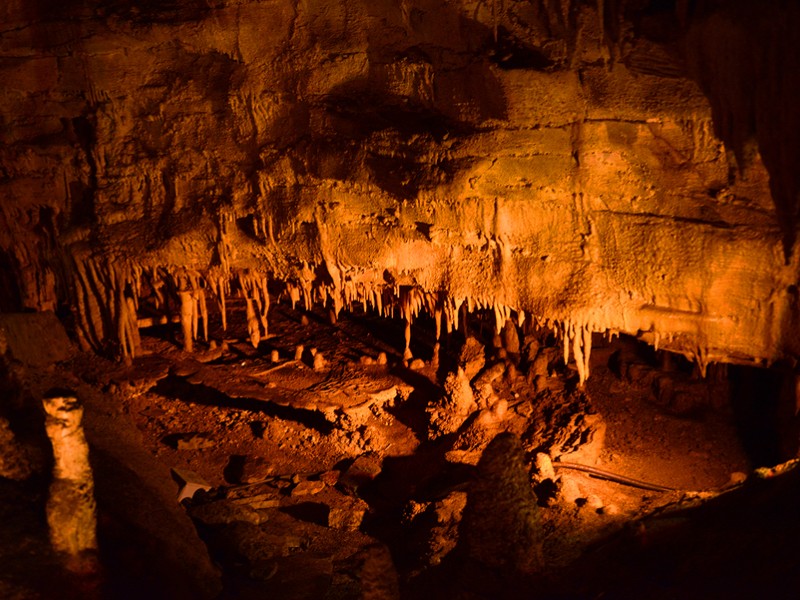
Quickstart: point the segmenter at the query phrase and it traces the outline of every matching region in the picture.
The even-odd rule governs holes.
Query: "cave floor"
[[[296,311],[280,303],[271,307],[270,336],[253,349],[243,328],[231,327],[225,332],[211,320],[210,344],[198,340],[193,354],[182,352],[177,331],[169,326],[142,331],[142,355],[127,367],[80,354],[71,364],[50,369],[43,380],[56,380],[65,366],[86,398],[89,441],[115,446],[121,455],[141,453],[150,484],[173,503],[171,510],[187,511],[222,577],[221,598],[492,597],[613,597],[626,587],[608,583],[616,569],[623,578],[629,569],[613,561],[603,549],[614,548],[621,558],[650,548],[653,539],[674,539],[693,519],[684,515],[735,493],[751,467],[740,443],[724,377],[697,378],[685,364],[662,365],[639,351],[634,340],[595,341],[591,376],[584,390],[577,387],[577,373],[554,358],[544,385],[525,376],[530,366],[513,354],[500,359],[478,318],[471,321],[474,335],[487,337],[486,370],[503,363],[492,383],[492,406],[467,420],[457,432],[429,440],[426,407],[443,394],[439,383],[456,362],[458,343],[445,340],[436,354],[430,322],[414,326],[411,349],[422,361],[410,367],[402,359],[403,323],[359,313],[345,315],[334,325],[321,313]],[[478,566],[465,577],[459,535],[460,520],[483,448],[501,430],[519,434],[538,501],[541,527],[541,564],[536,572],[511,581]],[[561,467],[550,478],[533,464],[542,451],[560,462],[578,463],[673,490],[647,490]],[[207,487],[179,505],[180,474],[189,471]],[[109,470],[108,454],[94,448],[102,531],[104,510],[100,477]],[[116,577],[137,579],[124,552],[117,551]],[[313,349],[324,356],[325,367],[313,369]],[[107,525],[107,546],[114,547],[114,528]],[[544,335],[542,352],[557,355]],[[143,511],[148,507],[127,506],[120,513]],[[127,583],[110,586],[120,598]],[[663,586],[658,579],[638,584],[642,586]],[[379,353],[386,353],[386,364],[378,364]],[[140,502],[117,495],[117,502]]]

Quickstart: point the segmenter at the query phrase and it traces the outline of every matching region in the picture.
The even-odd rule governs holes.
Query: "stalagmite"
[[[515,354],[519,354],[520,350],[520,345],[519,336],[516,327],[512,321],[509,318],[505,323],[502,330],[502,345],[508,353]]]
[[[178,292],[180,300],[180,317],[183,336],[183,346],[185,352],[193,352],[193,334],[194,302],[191,290],[183,290]]]
[[[205,293],[203,289],[198,289],[196,293],[197,297],[197,304],[199,311],[200,318],[202,318],[203,324],[203,339],[207,341],[208,339],[208,313]]]
[[[227,322],[226,299],[226,286],[221,276],[218,280],[218,296],[219,300],[223,331],[227,331]]]
[[[120,319],[124,322],[124,338],[129,349],[130,358],[134,358],[141,353],[141,340],[139,332],[137,314],[134,299],[129,296],[124,298],[125,313],[124,318]]]
[[[573,351],[578,372],[579,378],[579,385],[582,386],[586,379],[587,374],[582,349],[582,335],[581,330],[577,331],[577,332],[573,330],[570,336],[573,343]]]
[[[583,345],[584,367],[584,372],[585,376],[584,381],[590,376],[590,361],[592,346],[592,331],[589,326],[582,327]]]
[[[191,293],[191,304],[192,308],[191,323],[191,335],[193,340],[198,337],[199,311],[197,292],[194,286]]]
[[[46,413],[45,428],[52,445],[54,458],[53,479],[50,487],[46,510],[51,544],[57,552],[66,554],[68,558],[67,568],[84,569],[91,566],[91,554],[97,549],[96,528],[96,508],[93,477],[89,461],[89,450],[82,427],[83,408],[75,396],[66,391],[54,390],[42,401]]]
[[[250,341],[253,347],[257,348],[261,339],[258,320],[256,316],[256,312],[254,308],[252,299],[246,297],[246,316],[248,333]]]
[[[404,356],[404,360],[410,360],[414,357],[410,349],[411,333],[411,321],[408,319],[405,320],[404,337],[405,343]]]
[[[259,303],[259,316],[264,332],[264,338],[269,338],[268,313],[270,306],[270,299],[267,286],[267,277],[262,277],[259,282],[260,286]]]

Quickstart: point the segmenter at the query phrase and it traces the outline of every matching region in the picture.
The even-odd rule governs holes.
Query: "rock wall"
[[[61,2],[10,0],[0,10],[0,137],[0,310],[71,308],[83,346],[136,354],[135,324],[145,298],[162,309],[183,290],[215,298],[221,310],[232,284],[257,301],[263,276],[281,280],[293,300],[328,301],[336,312],[356,299],[412,319],[421,309],[444,313],[447,327],[456,325],[460,306],[495,309],[499,329],[507,317],[547,319],[587,366],[591,331],[628,332],[706,363],[710,361],[765,362],[800,356],[797,142],[798,58],[787,31],[800,22],[797,7],[775,1],[754,12],[739,1],[347,0],[208,0]]]

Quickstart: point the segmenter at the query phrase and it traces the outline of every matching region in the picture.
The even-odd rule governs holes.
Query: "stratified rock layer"
[[[178,1],[63,4],[8,2],[0,11],[0,104],[3,108],[0,155],[0,310],[73,308],[80,343],[130,356],[138,352],[137,322],[146,309],[174,313],[182,292],[184,332],[197,336],[207,293],[222,313],[233,282],[253,305],[251,330],[267,329],[266,274],[283,281],[293,302],[327,301],[335,313],[357,299],[386,313],[395,307],[409,322],[421,310],[444,315],[448,329],[457,324],[460,306],[495,309],[498,332],[509,317],[534,316],[556,326],[585,379],[592,331],[626,331],[696,359],[703,368],[710,361],[770,361],[800,355],[797,231],[797,146],[775,121],[782,114],[789,130],[796,119],[798,53],[778,30],[798,21],[798,9],[772,5],[755,14],[738,1],[679,3],[675,12],[644,3],[624,10],[613,2],[535,2],[283,0],[202,3]],[[739,39],[763,49],[758,68],[732,50]]]

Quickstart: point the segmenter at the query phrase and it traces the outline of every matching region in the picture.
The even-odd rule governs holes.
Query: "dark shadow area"
[[[392,374],[398,377],[413,388],[407,400],[387,409],[389,413],[411,429],[419,440],[424,440],[427,436],[427,428],[428,424],[425,409],[430,402],[440,397],[442,393],[441,388],[433,383],[425,376],[402,366],[399,366],[392,370]]]
[[[733,365],[729,366],[730,393],[730,403],[733,410],[735,421],[743,447],[754,467],[769,466],[776,464],[782,460],[778,430],[778,401],[782,383],[782,376],[778,371],[771,369]]]
[[[4,313],[15,312],[19,312],[22,308],[21,294],[18,283],[18,271],[15,267],[16,261],[10,253],[0,248],[0,312]]]
[[[327,526],[329,509],[328,505],[317,502],[303,502],[295,505],[280,508],[281,511],[299,520],[323,526]]]
[[[459,485],[469,478],[459,466],[449,464],[445,459],[445,454],[452,444],[452,439],[443,439],[434,443],[422,443],[412,456],[388,457],[383,460],[381,473],[372,481],[359,489],[359,494],[370,506],[370,518],[365,524],[365,531],[387,544],[391,549],[396,565],[402,570],[414,567],[419,555],[409,551],[407,532],[402,524],[404,507],[410,499],[430,499],[440,496],[448,482]]]
[[[542,71],[554,67],[555,63],[551,60],[539,49],[524,40],[520,39],[503,26],[499,26],[497,30],[497,41],[489,49],[490,60],[503,70],[522,69],[528,69]]]
[[[148,392],[190,403],[208,406],[216,406],[260,413],[285,420],[293,421],[314,429],[321,433],[326,434],[333,430],[333,426],[318,412],[278,405],[267,401],[250,398],[233,398],[217,390],[202,384],[192,384],[182,377],[171,375],[157,382]]]
[[[136,473],[109,454],[93,448],[92,459],[98,505],[98,537],[102,563],[106,571],[106,579],[102,597],[124,600],[145,598],[184,599],[208,596],[202,589],[204,582],[192,568],[195,556],[204,552],[192,546],[192,540],[181,540],[184,524],[174,524],[172,512],[183,512],[177,505],[167,510],[163,505],[164,499],[152,490]]]
[[[771,480],[756,480],[742,488],[723,495],[699,507],[648,517],[601,544],[558,574],[539,597],[556,599],[577,598],[610,598],[697,599],[718,598],[735,599],[768,598],[773,599],[794,598],[800,582],[800,553],[796,543],[800,530],[796,507],[800,497],[800,471],[796,470]]]

